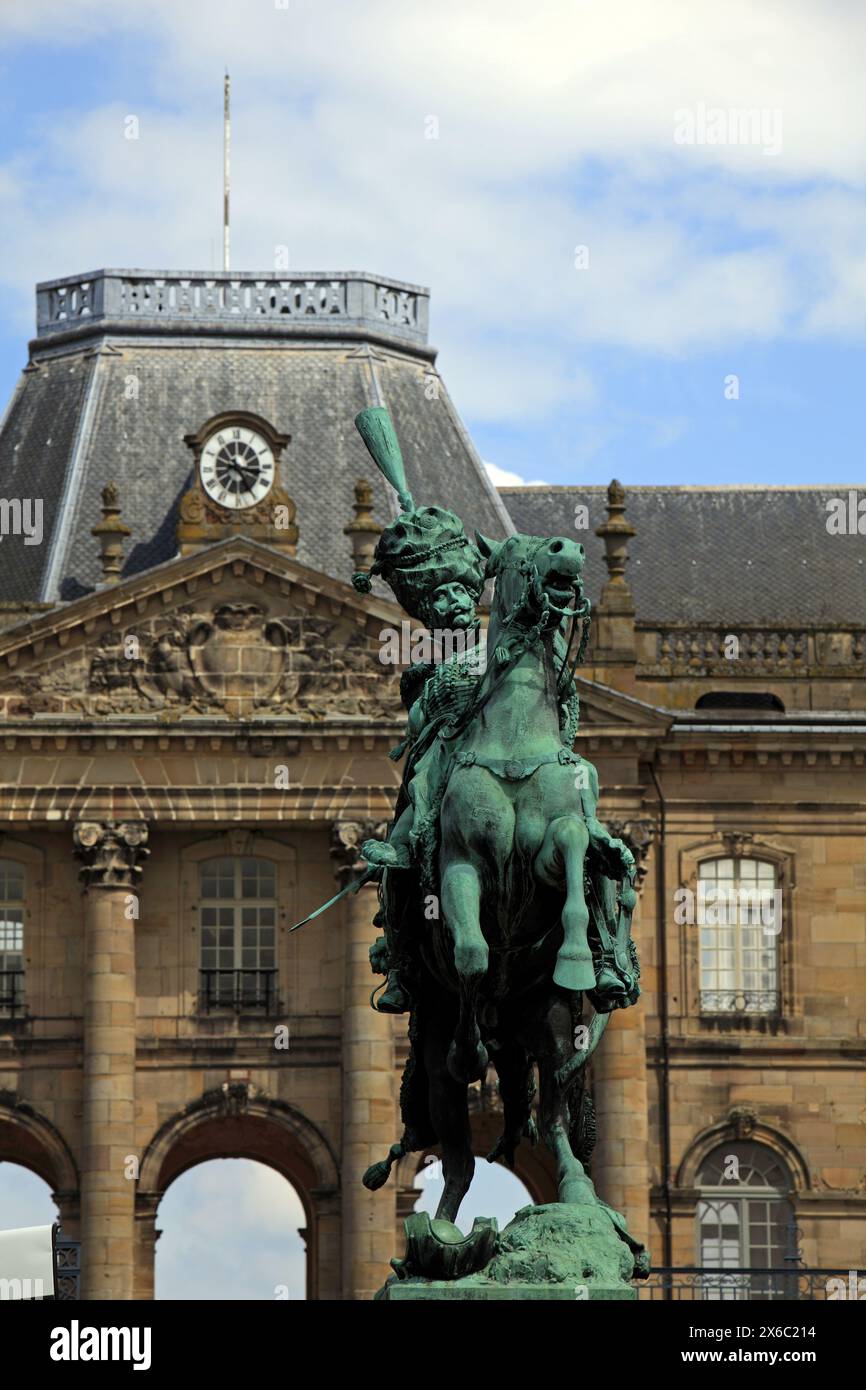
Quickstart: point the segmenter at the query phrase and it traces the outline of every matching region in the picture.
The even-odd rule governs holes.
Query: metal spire
[[[223,210],[223,269],[228,271],[230,267],[230,138],[231,134],[230,123],[230,77],[227,68],[224,79],[224,189]]]

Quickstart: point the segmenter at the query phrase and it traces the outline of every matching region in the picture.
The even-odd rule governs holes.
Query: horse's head
[[[476,532],[476,541],[487,562],[486,576],[496,580],[495,610],[500,618],[529,625],[541,624],[544,630],[553,630],[583,607],[582,573],[585,555],[582,544],[565,537],[543,538],[517,534],[501,542],[490,541]]]

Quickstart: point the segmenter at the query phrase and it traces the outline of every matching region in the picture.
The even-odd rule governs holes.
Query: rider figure
[[[479,648],[479,621],[476,610],[484,585],[485,561],[454,513],[437,507],[412,508],[385,527],[380,537],[370,572],[356,572],[352,582],[361,593],[371,590],[371,576],[380,576],[391,587],[400,606],[433,634],[432,661],[416,663],[403,673],[400,692],[408,712],[407,735],[391,756],[407,755],[396,813],[386,842],[368,839],[360,851],[370,865],[406,870],[415,862],[416,825],[428,827],[437,808],[429,806],[425,797],[426,779],[417,767],[441,728],[458,719],[472,701],[482,672],[483,648]],[[382,1012],[404,1012],[409,1006],[398,963],[401,954],[387,894],[383,893],[382,921],[389,956],[388,984],[376,1005]]]

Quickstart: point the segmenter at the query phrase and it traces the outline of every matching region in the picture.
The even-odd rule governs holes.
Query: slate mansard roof
[[[633,595],[637,619],[653,623],[738,623],[749,625],[866,625],[866,539],[858,534],[831,535],[827,529],[827,502],[835,497],[846,501],[855,484],[807,487],[721,486],[626,486],[625,517],[637,533],[629,540],[626,576]],[[499,489],[517,530],[531,534],[566,534],[580,540],[586,551],[587,591],[595,605],[607,576],[603,541],[594,531],[606,518],[607,487],[540,486]],[[576,506],[588,507],[588,528],[575,531]],[[862,486],[857,497],[866,497]]]
[[[437,371],[435,350],[427,342],[429,295],[422,287],[356,272],[274,275],[104,270],[37,285],[37,335],[0,429],[0,499],[43,499],[44,535],[40,546],[8,534],[0,541],[0,602],[51,603],[78,597],[101,583],[98,547],[90,528],[100,519],[100,490],[111,479],[118,484],[122,516],[134,533],[126,545],[125,576],[140,573],[175,556],[177,508],[192,479],[192,456],[183,439],[213,416],[233,409],[255,413],[292,438],[281,459],[282,483],[297,506],[299,562],[345,583],[354,569],[350,545],[342,529],[352,516],[354,483],[364,477],[372,483],[374,514],[381,524],[396,513],[396,499],[372,463],[353,426],[354,415],[367,405],[386,404],[394,418],[416,501],[453,507],[467,525],[497,539],[513,529],[538,535],[577,535],[586,547],[588,590],[596,604],[607,575],[603,543],[594,531],[606,518],[606,487],[507,487],[495,492]],[[626,487],[626,518],[635,528],[627,571],[639,622],[854,626],[866,623],[866,555],[862,536],[827,533],[827,501],[847,494],[850,485],[814,487]],[[575,506],[589,508],[588,527],[575,530]]]
[[[364,476],[373,484],[375,517],[382,523],[395,514],[396,503],[353,427],[354,416],[367,405],[385,404],[392,413],[403,450],[409,483],[419,504],[450,505],[469,526],[500,537],[512,530],[507,515],[435,370],[436,353],[427,343],[428,292],[420,287],[359,273],[295,275],[285,279],[257,275],[101,271],[37,286],[37,336],[0,431],[0,497],[43,499],[45,536],[41,545],[24,545],[22,537],[7,535],[0,545],[0,599],[28,602],[75,598],[101,582],[98,547],[89,530],[100,517],[100,491],[108,480],[117,482],[123,517],[134,533],[126,548],[125,576],[140,572],[175,556],[177,507],[192,479],[192,454],[183,439],[220,411],[253,411],[290,438],[281,460],[282,483],[296,504],[300,563],[347,582],[353,570],[350,542],[341,529],[351,518],[355,482]]]

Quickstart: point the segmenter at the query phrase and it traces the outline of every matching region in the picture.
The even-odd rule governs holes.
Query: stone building
[[[240,1156],[267,1162],[290,1180],[305,1206],[309,1297],[369,1298],[400,1248],[399,1221],[414,1206],[419,1154],[374,1195],[358,1179],[398,1134],[396,1102],[406,1025],[369,1009],[375,892],[366,887],[296,935],[288,930],[356,872],[358,842],[387,824],[400,773],[387,754],[403,733],[398,669],[381,663],[381,632],[402,620],[385,588],[361,597],[347,582],[397,508],[352,427],[358,409],[382,403],[392,412],[418,501],[448,505],[484,533],[580,534],[597,618],[581,682],[581,746],[600,769],[603,814],[637,849],[643,883],[637,922],[645,992],[637,1007],[615,1016],[593,1066],[599,1138],[591,1169],[599,1190],[651,1244],[656,1265],[856,1267],[866,1235],[866,990],[866,655],[866,588],[857,534],[830,534],[825,523],[836,489],[493,489],[443,384],[427,336],[427,291],[360,273],[270,277],[105,271],[37,287],[37,334],[0,432],[0,719],[0,1158],[27,1165],[51,1184],[67,1236],[81,1237],[84,1297],[151,1298],[159,1200],[174,1178],[206,1158]],[[774,916],[700,924],[707,892],[771,899]],[[536,1201],[555,1197],[546,1155],[524,1145],[517,1171]],[[494,1084],[475,1089],[472,1114],[479,1155],[499,1132]]]

